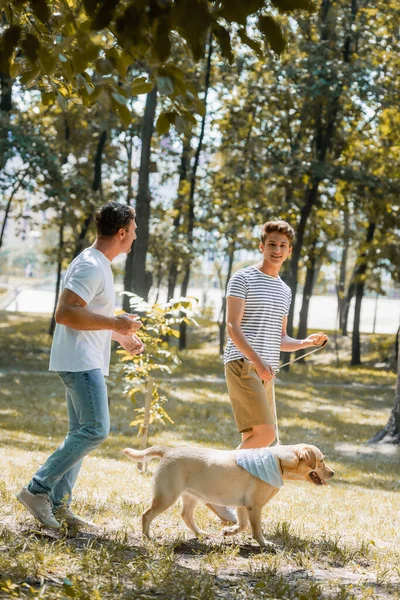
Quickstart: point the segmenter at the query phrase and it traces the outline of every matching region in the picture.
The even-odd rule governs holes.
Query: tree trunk
[[[133,198],[132,180],[133,168],[132,164],[133,150],[133,135],[132,131],[128,131],[130,136],[128,141],[127,139],[125,145],[127,153],[127,205],[131,205]]]
[[[360,257],[355,279],[355,307],[352,340],[352,349],[351,366],[361,365],[360,336],[360,327],[361,307],[365,285],[365,276],[368,266],[368,259],[367,254],[375,232],[376,224],[375,222],[370,222],[367,229],[366,248]]]
[[[288,317],[287,334],[293,336],[294,307],[297,289],[298,267],[307,222],[313,206],[317,203],[319,191],[319,184],[322,180],[321,176],[311,174],[311,183],[305,193],[305,199],[300,214],[300,221],[297,232],[297,239],[293,249],[290,272],[290,285],[292,292],[292,301]],[[335,125],[340,106],[340,100],[343,90],[343,82],[338,81],[335,92],[331,96],[324,124],[323,120],[323,107],[321,103],[315,119],[315,129],[314,136],[315,158],[321,166],[325,165],[327,152],[332,149],[332,144],[335,131]],[[321,41],[329,40],[330,20],[330,15],[332,4],[331,0],[323,0],[320,11],[321,33]],[[351,27],[344,43],[343,56],[344,62],[350,64],[352,55],[351,48],[352,38],[355,34]],[[354,23],[357,12],[357,0],[351,0],[351,22]],[[287,363],[290,359],[290,353],[283,353],[283,361]]]
[[[367,442],[371,444],[380,442],[385,443],[400,444],[400,327],[397,333],[397,375],[395,397],[395,402],[387,423],[385,427],[381,430],[372,438]]]
[[[355,278],[356,269],[354,269],[347,293],[344,299],[344,302],[342,318],[340,325],[341,330],[343,336],[348,336],[348,320],[350,307],[352,299],[354,295],[355,289],[355,282],[354,278]]]
[[[206,67],[204,103],[204,113],[202,117],[200,133],[197,148],[195,154],[193,167],[191,175],[190,184],[189,204],[188,215],[187,243],[190,251],[192,250],[193,240],[193,232],[195,219],[194,210],[194,198],[196,183],[197,171],[204,138],[206,117],[207,115],[207,99],[210,86],[211,72],[211,61],[213,49],[212,40],[212,32],[210,32],[208,46],[208,53]],[[190,257],[184,266],[184,276],[181,288],[181,296],[186,296],[190,277],[190,271],[192,258]],[[186,348],[186,323],[182,321],[180,325],[179,349],[181,350]]]
[[[49,335],[53,336],[55,328],[56,323],[55,318],[55,314],[57,306],[59,295],[61,283],[62,261],[63,257],[64,241],[64,229],[65,221],[64,219],[65,209],[63,206],[60,212],[59,241],[58,253],[57,274],[54,305],[49,331]]]
[[[338,314],[339,322],[341,329],[344,318],[346,303],[345,291],[346,275],[346,271],[348,254],[350,239],[350,219],[348,211],[346,206],[343,217],[344,219],[343,244],[343,252],[342,252],[340,268],[339,279],[337,287],[338,307]]]
[[[0,105],[0,113],[10,113],[12,109],[12,78],[3,73],[0,72],[0,88],[1,92]]]
[[[11,209],[11,205],[14,198],[16,194],[19,190],[28,174],[29,173],[25,172],[22,177],[18,180],[11,191],[6,207],[3,221],[0,234],[0,248],[2,247],[4,236],[6,225],[9,215]]]
[[[92,186],[92,191],[96,194],[98,193],[102,199],[102,162],[103,154],[107,138],[107,131],[103,130],[99,140],[94,161],[94,174]],[[87,214],[78,238],[74,254],[74,259],[84,248],[85,240],[90,226],[93,220],[94,214],[94,209],[92,209],[90,213]]]
[[[309,260],[307,264],[305,283],[303,292],[302,305],[299,317],[299,325],[297,335],[299,339],[303,339],[307,337],[309,305],[315,281],[318,274],[317,260],[315,252],[317,240],[313,241],[310,251]],[[302,356],[307,350],[301,350],[296,353],[297,356]],[[305,359],[301,359],[298,363],[303,363]]]
[[[185,136],[182,149],[181,162],[179,170],[179,184],[177,197],[173,207],[176,212],[173,221],[173,231],[171,243],[173,248],[179,237],[179,228],[181,223],[182,211],[185,197],[185,193],[182,193],[182,186],[184,182],[188,180],[188,175],[190,168],[190,143],[191,137]],[[169,269],[167,299],[168,301],[174,297],[179,265],[179,258],[176,253],[173,252]]]
[[[235,251],[235,241],[230,246],[228,253],[228,268],[224,291],[222,302],[222,319],[219,325],[219,351],[221,355],[224,353],[225,340],[226,330],[226,323],[227,307],[226,292],[228,283],[231,277]]]
[[[142,127],[141,144],[141,158],[139,171],[138,192],[136,200],[136,219],[138,235],[126,260],[124,278],[124,290],[135,293],[146,300],[151,286],[151,274],[146,271],[146,259],[148,248],[151,205],[151,197],[149,183],[151,148],[157,100],[157,86],[147,95]],[[129,297],[124,295],[123,306],[125,311],[130,311]]]

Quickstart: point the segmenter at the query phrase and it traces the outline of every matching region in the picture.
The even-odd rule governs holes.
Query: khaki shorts
[[[270,380],[264,387],[264,383],[259,377],[253,364],[243,359],[239,359],[228,362],[225,366],[225,374],[228,391],[238,431],[241,433],[245,431],[251,431],[253,426],[265,424],[275,424],[274,413],[274,381]]]

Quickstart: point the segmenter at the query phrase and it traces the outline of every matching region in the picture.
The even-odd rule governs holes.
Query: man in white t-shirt
[[[295,236],[293,228],[285,221],[278,220],[265,223],[261,229],[261,238],[259,249],[263,258],[258,264],[237,271],[228,282],[227,295],[227,326],[229,338],[224,354],[225,372],[229,395],[238,431],[242,437],[240,448],[259,448],[268,446],[275,440],[274,377],[279,365],[280,351],[291,352],[309,347],[322,345],[328,338],[323,332],[313,334],[302,340],[292,338],[287,335],[287,321],[291,300],[291,290],[279,276],[280,269],[292,252],[292,246]]]
[[[142,352],[145,347],[134,333],[142,326],[137,316],[125,313],[114,316],[115,292],[111,261],[121,253],[129,253],[136,236],[135,210],[117,202],[108,202],[96,211],[97,236],[94,244],[76,257],[67,269],[56,311],[56,325],[50,357],[50,371],[56,371],[65,385],[68,416],[68,433],[63,442],[33,476],[29,483],[16,496],[36,518],[47,527],[59,529],[62,521],[74,527],[92,525],[71,511],[72,490],[85,456],[103,442],[109,434],[110,423],[107,390],[104,376],[108,376],[111,347],[111,340],[115,340],[132,355]]]

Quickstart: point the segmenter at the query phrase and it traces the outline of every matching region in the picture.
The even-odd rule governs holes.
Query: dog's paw
[[[273,554],[276,554],[278,549],[276,545],[274,543],[264,540],[264,543],[260,544],[261,547],[263,551]]]
[[[239,530],[238,526],[233,526],[229,527],[224,527],[222,531],[223,536],[230,536],[234,535],[239,532],[237,531]]]

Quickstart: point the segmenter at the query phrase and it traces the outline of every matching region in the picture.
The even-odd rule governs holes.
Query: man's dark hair
[[[260,240],[264,245],[268,233],[276,232],[281,233],[286,235],[289,241],[289,244],[292,245],[295,239],[295,232],[292,226],[288,223],[282,220],[267,221],[261,228],[260,235]]]
[[[96,210],[95,215],[95,219],[98,236],[103,237],[114,236],[122,227],[127,231],[132,220],[135,219],[136,214],[133,208],[125,204],[114,201],[110,201],[105,204]]]

